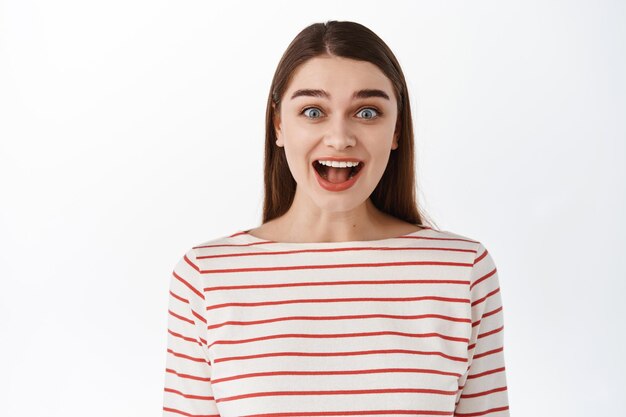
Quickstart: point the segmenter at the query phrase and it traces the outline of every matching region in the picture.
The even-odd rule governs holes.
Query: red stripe
[[[492,334],[502,331],[504,327],[504,325],[502,325],[502,326],[498,328],[491,331],[486,332],[478,335],[477,338],[478,339],[483,338]],[[468,350],[470,350],[474,348],[476,344],[477,343],[473,343],[473,344],[468,345]]]
[[[476,305],[481,303],[491,296],[495,294],[500,291],[500,289],[499,287],[489,293],[485,296],[473,302],[472,302],[471,306],[473,307]]]
[[[204,300],[204,294],[199,291],[183,278],[174,271],[172,272],[174,276],[174,277],[186,286],[193,292],[199,296],[200,298]]]
[[[339,281],[327,281],[321,282],[313,281],[289,283],[263,284],[238,285],[226,286],[216,286],[208,287],[203,289],[204,292],[228,290],[259,289],[274,288],[281,288],[307,286],[319,286],[342,285],[374,285],[397,284],[405,285],[408,284],[450,284],[469,285],[470,282],[466,280],[448,280],[425,279],[421,280],[361,280]]]
[[[409,373],[430,374],[452,376],[458,378],[462,377],[460,373],[442,371],[430,369],[395,368],[384,368],[382,369],[371,369],[349,370],[327,371],[283,371],[261,372],[236,375],[212,380],[213,384],[235,380],[254,377],[277,376],[283,376],[310,375],[314,376],[327,375],[357,375],[383,373]]]
[[[179,319],[189,323],[195,325],[195,322],[192,320],[182,316],[170,310],[168,310],[169,314]]]
[[[207,323],[206,319],[202,316],[193,310],[191,310],[192,313],[194,317],[195,317],[206,325]]]
[[[329,395],[344,395],[367,394],[400,393],[419,393],[426,394],[447,395],[449,396],[456,395],[456,390],[450,391],[439,390],[423,388],[383,388],[379,389],[349,390],[306,391],[277,391],[263,392],[244,394],[227,397],[222,397],[216,400],[216,403],[239,400],[247,398],[264,397],[287,396],[299,396],[312,395],[316,396]]]
[[[199,272],[203,274],[216,273],[254,272],[271,271],[294,270],[310,270],[319,269],[342,268],[375,267],[398,266],[412,266],[417,265],[440,266],[451,266],[470,267],[473,265],[468,263],[448,262],[426,261],[409,261],[405,262],[368,263],[342,264],[312,265],[277,266],[271,267],[238,268],[202,270]]]
[[[179,333],[174,332],[168,329],[168,333],[169,333],[175,337],[182,339],[186,341],[193,342],[198,345],[202,346],[198,340],[196,338],[190,337],[185,336]]]
[[[169,292],[170,296],[179,300],[184,303],[189,304],[189,301],[186,299],[176,294],[170,290]]]
[[[478,326],[482,321],[483,318],[488,317],[492,315],[497,313],[503,309],[503,307],[501,306],[489,312],[483,314],[481,318],[482,319],[477,320],[476,322],[472,323],[472,327]]]
[[[502,407],[492,408],[484,411],[469,413],[461,413],[455,412],[454,416],[457,417],[475,417],[482,416],[496,412],[505,411],[505,410],[509,410],[509,406],[506,406]]]
[[[491,335],[499,332],[502,331],[504,326],[502,326],[500,327],[482,334],[479,334],[477,337],[478,339],[489,336]]]
[[[341,302],[370,302],[374,301],[385,302],[426,301],[424,300],[451,302],[470,303],[469,299],[432,296],[423,296],[421,297],[391,298],[374,298],[370,297],[366,298],[354,298],[322,299],[310,299],[288,300],[253,302],[243,303],[245,302],[235,302],[211,305],[206,307],[206,310],[210,310],[227,307],[236,306],[244,307],[263,306],[302,303],[318,303]]]
[[[262,241],[264,242],[257,242],[241,244],[216,244],[204,245],[194,246],[192,249],[214,248],[225,247],[245,247],[270,244],[275,242],[266,241]]]
[[[355,337],[362,337],[388,335],[411,337],[417,338],[436,337],[446,340],[454,341],[463,343],[467,343],[470,341],[466,338],[449,336],[434,332],[430,333],[410,333],[390,331],[382,331],[378,332],[345,333],[329,334],[302,334],[292,333],[271,335],[239,340],[216,340],[209,345],[209,348],[214,345],[218,345],[247,343],[266,340],[286,338],[298,338],[329,339]]]
[[[497,353],[503,351],[503,347],[502,347],[495,349],[478,354],[473,355],[473,359],[477,359]]]
[[[292,320],[316,320],[320,321],[333,320],[351,320],[358,319],[381,318],[385,318],[411,320],[433,318],[456,322],[464,322],[468,323],[472,320],[468,318],[461,318],[435,314],[409,315],[405,316],[385,314],[371,314],[369,315],[356,315],[334,316],[292,316],[250,321],[228,321],[208,326],[207,330],[219,328],[228,325],[253,325]]]
[[[327,416],[349,416],[372,415],[392,415],[396,414],[413,416],[420,415],[453,416],[453,412],[432,410],[402,410],[395,409],[391,410],[372,410],[350,411],[331,411],[309,412],[277,412],[258,414],[251,414],[240,416],[243,417],[304,417]]]
[[[172,408],[163,406],[163,410],[168,412],[183,415],[189,417],[220,417],[220,415],[218,414],[209,414],[211,415],[203,414],[204,415],[193,414]]]
[[[501,306],[489,312],[483,314],[482,317],[483,318],[488,317],[501,311],[504,308]]]
[[[469,375],[468,375],[467,379],[473,379],[478,378],[496,373],[505,371],[505,367],[502,367],[494,369],[475,374]]]
[[[196,380],[204,382],[211,382],[211,378],[203,377],[180,373],[172,369],[166,368],[166,372],[176,375],[177,377]]]
[[[202,358],[194,357],[177,352],[176,352],[171,349],[167,349],[167,352],[170,353],[175,356],[178,357],[190,360],[196,362],[203,362],[207,364],[206,359]]]
[[[450,356],[442,352],[434,351],[421,351],[401,349],[388,349],[384,350],[353,351],[341,352],[276,352],[252,355],[248,355],[233,357],[223,357],[215,359],[214,363],[224,362],[234,360],[245,360],[271,357],[292,356],[315,357],[355,356],[361,355],[382,354],[407,354],[440,356],[453,361],[462,362],[467,362],[467,358]]]
[[[179,395],[185,398],[187,398],[199,400],[206,400],[213,401],[215,400],[213,396],[206,396],[187,394],[183,393],[180,391],[165,387],[163,391],[168,392]]]
[[[474,261],[474,265],[475,265],[480,262],[480,261],[486,257],[488,252],[487,253],[486,247],[485,249],[481,255],[477,257]]]
[[[263,256],[286,255],[304,253],[338,252],[374,251],[443,251],[476,253],[476,251],[471,249],[432,247],[371,247],[323,248],[318,248],[294,250],[289,250],[265,252],[244,252],[224,254],[206,255],[198,256],[197,259],[203,259],[250,256]]]
[[[482,277],[470,285],[470,290],[473,289],[474,286],[485,280],[493,275],[497,272],[497,269],[493,269],[493,270]]]
[[[505,386],[503,387],[495,388],[490,390],[471,394],[464,394],[460,396],[463,398],[473,398],[487,395],[492,394],[498,392],[506,391],[507,387]]]
[[[186,254],[185,253],[184,258],[185,262],[189,265],[194,269],[197,271],[199,271],[199,268],[188,258]]]

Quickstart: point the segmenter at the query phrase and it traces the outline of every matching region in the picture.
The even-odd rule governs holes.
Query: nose
[[[349,125],[349,121],[346,121],[338,117],[333,123],[329,124],[330,130],[324,137],[324,143],[337,149],[340,150],[344,149],[349,146],[355,146],[356,143],[356,139],[352,133]]]

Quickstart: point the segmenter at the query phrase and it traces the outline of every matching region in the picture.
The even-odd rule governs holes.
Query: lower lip
[[[345,190],[353,186],[365,168],[363,166],[354,176],[350,178],[346,181],[341,183],[334,183],[330,182],[322,177],[320,175],[317,170],[313,167],[317,180],[321,187],[327,190],[336,192]]]

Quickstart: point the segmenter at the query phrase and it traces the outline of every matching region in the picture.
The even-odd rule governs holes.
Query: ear
[[[276,145],[280,146],[284,146],[284,143],[282,135],[280,115],[278,111],[276,111],[276,107],[274,105],[274,113],[273,122],[276,138]]]
[[[399,140],[401,125],[399,117],[397,122],[394,133],[392,145],[391,149],[394,150],[398,148],[398,140]]]

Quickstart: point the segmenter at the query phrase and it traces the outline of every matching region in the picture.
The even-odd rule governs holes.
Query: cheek
[[[372,150],[371,171],[373,177],[377,177],[382,176],[389,162],[390,155],[391,149],[391,139],[383,144],[381,140]]]
[[[379,158],[379,159],[371,165],[370,170],[371,174],[371,178],[369,178],[373,181],[378,182],[380,178],[383,174],[387,166],[388,160],[388,159],[384,160],[386,159]]]
[[[291,139],[286,140],[284,148],[287,162],[294,179],[298,180],[308,175],[308,162],[310,158],[309,150],[304,143],[291,137]],[[313,169],[312,165],[310,168]]]
[[[305,165],[308,160],[310,159],[312,150],[316,145],[318,136],[317,136],[309,129],[300,128],[294,124],[290,124],[284,131],[284,145],[287,158],[294,164]]]

